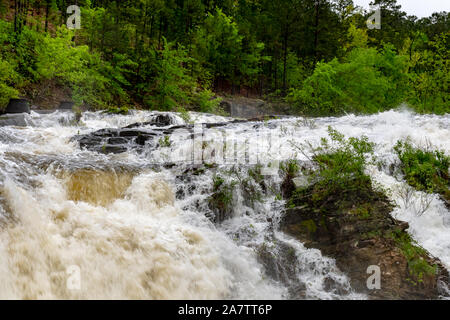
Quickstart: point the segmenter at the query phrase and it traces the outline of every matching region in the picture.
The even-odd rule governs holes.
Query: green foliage
[[[107,113],[112,114],[119,114],[126,115],[130,112],[129,111],[127,107],[109,107],[106,111]]]
[[[0,110],[4,109],[8,103],[11,98],[18,98],[18,91],[13,87],[15,80],[17,76],[15,72],[13,67],[7,62],[9,61],[4,61],[0,59]]]
[[[448,86],[450,78],[449,68],[450,64],[448,54],[449,43],[448,42],[448,33],[437,36],[434,41],[428,41],[425,35],[421,34],[416,37],[422,37],[415,41],[417,45],[410,44],[409,53],[410,53],[411,83],[412,89],[408,101],[418,112],[425,113],[429,113],[444,114],[450,112],[450,103],[448,99]],[[417,50],[421,47],[425,48],[422,50]]]
[[[194,47],[194,55],[201,64],[204,70],[213,75],[215,78],[220,77],[230,80],[232,84],[239,84],[239,79],[243,78],[241,82],[252,84],[260,70],[260,61],[264,58],[260,55],[264,48],[264,44],[251,41],[244,43],[243,36],[239,34],[239,29],[237,24],[221,10],[217,9],[213,14],[209,13],[202,26],[198,28],[193,37]]]
[[[295,160],[286,160],[288,161],[281,162],[280,165],[280,170],[282,170],[288,177],[292,178],[296,176],[300,169],[298,162]]]
[[[424,191],[430,193],[440,193],[446,198],[450,200],[450,193],[449,189],[450,185],[449,169],[450,163],[450,157],[445,155],[444,151],[436,150],[431,150],[430,146],[426,149],[418,148],[413,147],[409,141],[398,141],[394,149],[398,156],[401,162],[401,168],[406,180],[410,185],[418,190]]]
[[[191,123],[193,122],[188,111],[183,107],[179,107],[177,110],[177,113],[178,111],[180,116],[185,122],[186,123]]]
[[[65,30],[67,1],[21,1],[21,11],[14,10],[3,0],[0,4],[0,60],[3,68],[0,85],[2,103],[12,96],[22,95],[32,99],[52,94],[46,91],[54,85],[70,91],[76,104],[105,109],[114,105],[137,106],[165,110],[195,110],[205,112],[222,113],[212,91],[268,96],[280,99],[289,93],[288,100],[300,113],[316,115],[342,114],[347,112],[370,113],[391,109],[406,101],[418,112],[444,114],[450,111],[448,99],[448,12],[434,13],[431,17],[416,20],[406,15],[394,0],[382,1],[383,30],[367,30],[365,23],[369,13],[357,11],[351,0],[307,0],[173,1],[151,0],[102,1],[81,0],[77,2],[82,11],[82,29],[74,31]]]
[[[223,215],[231,212],[232,208],[233,195],[233,191],[236,184],[235,182],[227,183],[224,178],[218,175],[213,177],[213,191],[212,195],[208,199],[209,207],[214,211],[215,211],[221,215]]]
[[[364,203],[366,204],[363,204],[350,210],[350,213],[353,214],[357,215],[360,219],[366,219],[370,218],[371,214],[370,216],[371,207],[369,203]]]
[[[296,105],[300,112],[318,115],[341,114],[345,112],[364,113],[374,113],[395,107],[406,99],[407,77],[404,71],[406,67],[406,61],[403,57],[395,55],[392,48],[388,46],[379,52],[372,48],[357,48],[352,50],[344,61],[340,62],[336,59],[328,63],[319,63],[311,76],[305,80],[301,89],[292,89],[289,96],[288,100]]]
[[[437,266],[429,264],[426,259],[427,253],[423,248],[419,247],[409,234],[403,231],[397,231],[399,232],[394,232],[389,236],[394,239],[404,255],[407,260],[409,272],[412,277],[414,282],[422,282],[425,275],[432,275],[436,274],[437,270]]]
[[[171,145],[171,143],[170,136],[166,135],[165,136],[160,138],[158,142],[158,145],[161,147],[170,147]]]
[[[148,102],[153,108],[161,110],[173,110],[179,105],[184,106],[189,104],[195,88],[195,84],[194,79],[190,76],[186,67],[187,63],[191,60],[187,56],[187,51],[182,47],[175,48],[174,43],[169,43],[163,38],[163,49],[157,52],[157,70],[158,74],[155,80],[155,85],[153,89],[153,94],[149,98]]]
[[[101,57],[97,54],[89,52],[89,46],[75,46],[72,42],[73,32],[63,27],[58,29],[56,38],[49,35],[44,37],[36,49],[39,54],[37,58],[36,67],[37,79],[56,79],[59,83],[67,85],[72,89],[73,99],[80,104],[86,104],[96,108],[101,108],[113,103],[121,102],[127,102],[128,98],[126,93],[121,86],[125,83],[120,74],[120,70],[111,66],[108,62],[102,61]]]
[[[321,144],[314,148],[309,142],[306,146],[298,147],[306,156],[307,154],[305,147],[312,153],[312,157],[308,156],[315,167],[303,173],[308,175],[310,181],[314,183],[313,198],[314,201],[320,202],[327,198],[329,194],[339,194],[341,195],[357,191],[362,194],[367,193],[368,198],[372,192],[372,185],[370,177],[365,172],[365,167],[368,162],[367,156],[373,155],[373,143],[369,142],[367,137],[356,138],[352,137],[345,139],[344,135],[329,127],[328,131],[331,142],[325,138],[321,139]],[[292,201],[296,202],[296,197],[301,196],[308,187],[304,187],[296,190]]]
[[[223,114],[223,110],[220,109],[220,106],[221,98],[216,98],[214,97],[214,93],[210,90],[203,90],[199,92],[198,92],[194,98],[194,99],[193,103],[196,110],[207,113]]]
[[[304,228],[308,233],[315,233],[317,230],[317,226],[313,219],[307,219],[309,220],[305,220],[300,223],[300,227]]]
[[[175,43],[169,43],[163,38],[163,49],[156,52],[157,75],[154,80],[154,85],[146,101],[151,107],[161,110],[176,110],[191,106],[195,109],[204,112],[218,113],[220,100],[213,98],[214,94],[209,90],[205,90],[198,88],[198,84],[195,79],[191,76],[188,66],[197,62],[188,56],[187,51],[182,45],[175,48]]]

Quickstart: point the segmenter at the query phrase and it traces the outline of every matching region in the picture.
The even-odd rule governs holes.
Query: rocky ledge
[[[192,134],[186,139],[192,139],[194,124],[186,124],[176,125],[169,115],[160,114],[154,117],[150,121],[134,123],[122,128],[109,128],[103,129],[87,134],[74,136],[72,140],[78,142],[81,148],[85,148],[88,150],[107,154],[111,153],[116,154],[126,152],[129,150],[134,150],[140,153],[146,147],[155,148],[159,146],[160,138],[171,134],[176,130],[183,129],[188,131]],[[243,120],[238,119],[225,122],[211,123],[203,123],[202,126],[206,129],[222,127],[238,123],[249,122],[260,122],[269,119],[275,118],[275,116],[266,116]]]
[[[289,187],[285,189],[284,195],[288,200],[285,214],[281,222],[281,229],[304,243],[306,247],[319,249],[323,254],[335,258],[338,267],[348,275],[353,289],[359,292],[367,294],[370,299],[438,299],[442,293],[442,284],[448,285],[448,272],[438,259],[432,257],[429,253],[414,242],[406,231],[409,227],[407,223],[396,220],[390,214],[393,206],[383,192],[370,189],[369,193],[357,189],[342,193],[328,195],[322,199],[315,194],[314,185],[305,188],[294,190],[292,182],[287,181],[284,185]],[[369,266],[379,266],[381,273],[381,289],[368,289],[367,280],[373,273],[367,270]]]

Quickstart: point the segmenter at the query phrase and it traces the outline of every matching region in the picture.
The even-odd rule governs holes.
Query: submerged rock
[[[5,126],[27,126],[28,124],[25,113],[21,113],[19,114],[9,114],[1,115],[0,118],[0,127]]]
[[[290,199],[285,213],[280,224],[283,231],[295,237],[304,243],[306,247],[319,249],[323,254],[334,258],[338,267],[350,277],[352,288],[358,292],[367,294],[371,299],[437,299],[441,293],[438,282],[448,283],[448,273],[439,260],[434,258],[427,252],[415,244],[406,231],[408,224],[394,219],[390,214],[393,208],[392,204],[384,194],[369,187],[370,193],[359,189],[337,194],[331,193],[321,199],[315,193],[314,186],[310,186],[285,195]],[[381,273],[381,289],[368,289],[367,282],[372,273],[368,270],[369,266],[379,266]]]
[[[153,143],[155,136],[161,135],[151,130],[145,129],[140,130],[136,129],[102,129],[86,135],[79,135],[72,138],[74,140],[78,142],[81,148],[85,148],[88,150],[107,154],[112,153],[116,154],[126,152],[131,149],[138,151],[142,151],[143,146],[149,143]]]
[[[104,153],[121,153],[130,150],[142,151],[145,145],[158,146],[158,139],[163,136],[172,134],[176,130],[182,129],[187,130],[193,133],[194,125],[190,124],[174,125],[166,127],[167,123],[172,123],[173,120],[170,114],[160,114],[148,122],[140,122],[131,124],[122,128],[115,129],[111,128],[101,129],[88,134],[74,136],[71,140],[78,141],[81,148],[85,148],[89,150]],[[208,123],[200,124],[206,129],[229,126],[229,125],[251,121],[264,121],[258,118],[250,120],[233,120],[228,122]],[[186,139],[191,139],[192,135],[186,137]],[[154,126],[151,128],[145,128],[149,126]]]

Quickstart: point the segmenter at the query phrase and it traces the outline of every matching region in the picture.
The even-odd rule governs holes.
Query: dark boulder
[[[10,101],[5,110],[5,113],[8,114],[27,113],[30,113],[30,106],[28,100],[24,99],[10,99]]]
[[[258,261],[263,265],[265,274],[276,281],[284,284],[288,289],[289,299],[306,299],[306,287],[304,283],[300,282],[297,276],[297,264],[296,266],[297,259],[294,248],[293,248],[286,243],[279,241],[274,241],[275,239],[271,242],[275,245],[272,247],[264,244],[258,247],[256,251]]]
[[[169,114],[159,114],[155,116],[154,117],[150,122],[151,125],[157,126],[159,127],[168,126],[174,123],[171,115]]]
[[[149,143],[153,142],[154,138],[161,134],[159,134],[150,130],[128,129],[101,129],[90,134],[74,136],[72,140],[77,141],[81,148],[102,153],[122,153],[131,150],[135,150],[140,153],[143,149],[143,146]]]
[[[70,101],[61,101],[59,106],[58,109],[61,110],[73,110],[73,108],[75,104],[74,102]]]

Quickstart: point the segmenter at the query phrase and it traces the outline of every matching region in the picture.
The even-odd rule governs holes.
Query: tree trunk
[[[316,0],[315,3],[315,23],[314,42],[314,65],[316,64],[318,56],[318,47],[319,25],[319,10],[320,0]]]
[[[285,95],[287,90],[287,49],[289,33],[289,28],[288,24],[286,24],[285,29],[283,40],[283,95]]]
[[[50,6],[50,0],[46,0],[46,6],[45,23],[45,33],[47,33],[48,29],[48,22]]]
[[[17,21],[18,23],[17,18],[18,18],[17,16],[18,4],[18,0],[15,0],[14,3],[14,9],[15,7],[14,16],[14,31],[16,34],[17,30]]]

